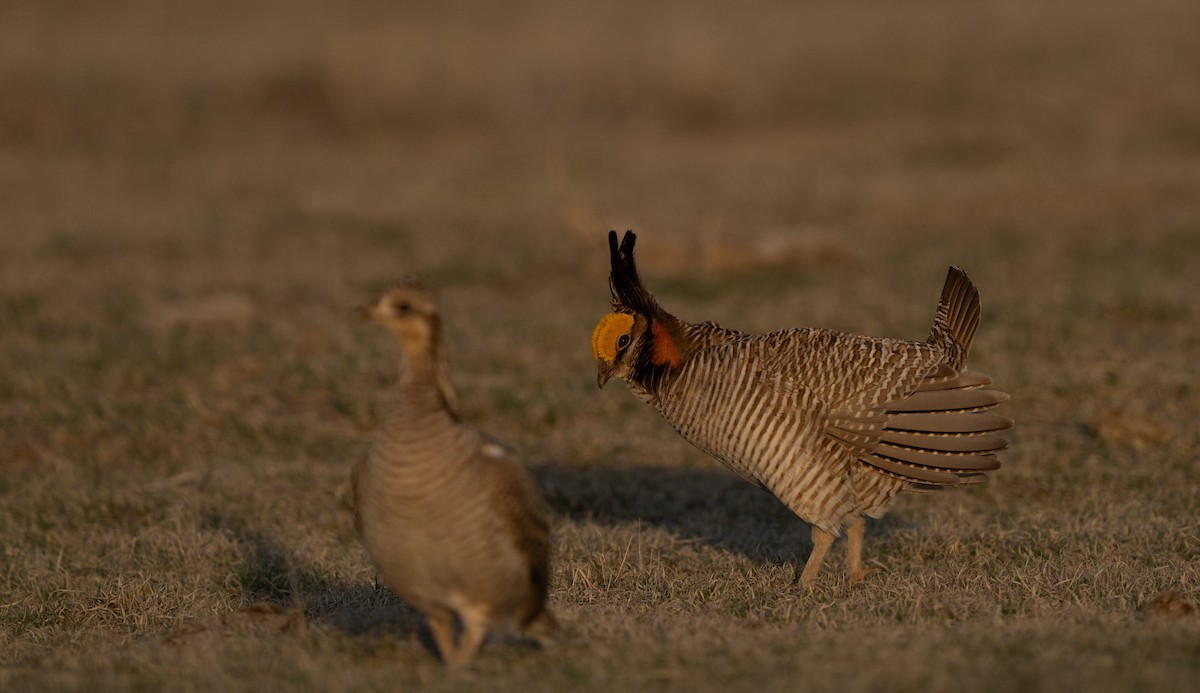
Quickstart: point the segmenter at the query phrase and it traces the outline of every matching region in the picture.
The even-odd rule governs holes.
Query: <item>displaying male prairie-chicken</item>
[[[446,369],[439,316],[432,295],[416,282],[403,283],[357,311],[361,317],[390,329],[402,352],[399,385],[396,400],[363,460],[355,468],[353,482],[356,529],[383,582],[424,615],[444,661],[455,668],[467,664],[491,627],[516,627],[531,634],[545,634],[555,623],[545,604],[548,587],[550,541],[547,509],[533,480],[514,453],[467,424],[460,418]]]
[[[882,517],[901,491],[932,491],[986,481],[986,472],[1000,468],[995,453],[1007,445],[996,433],[1012,426],[1012,420],[987,410],[1008,399],[1008,394],[990,388],[990,377],[967,369],[966,358],[981,315],[977,291],[961,268],[950,267],[929,338],[924,342],[868,337],[815,328],[793,328],[753,336],[709,322],[695,324],[682,321],[664,310],[638,278],[633,252],[636,236],[627,231],[618,248],[616,232],[610,232],[612,312],[602,318],[592,334],[592,346],[601,387],[613,376],[624,379],[633,393],[655,407],[684,438],[740,475],[771,492],[812,527],[813,548],[799,580],[812,584],[834,539],[847,529],[847,582],[858,585],[866,574],[862,560],[863,516]]]

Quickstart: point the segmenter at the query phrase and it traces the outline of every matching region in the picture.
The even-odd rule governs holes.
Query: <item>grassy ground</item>
[[[706,3],[506,3],[505,10],[444,2],[435,9],[376,2],[6,2],[0,27],[0,680],[3,689],[177,689],[796,690],[1194,690],[1200,686],[1200,495],[1196,414],[1200,409],[1200,4],[1188,1],[758,3],[753,10]],[[860,590],[845,591],[835,560],[813,593],[793,586],[791,561],[808,550],[807,526],[693,449],[618,383],[596,392],[587,336],[607,305],[605,232],[636,228],[645,281],[681,317],[758,330],[806,324],[910,338],[924,337],[947,263],[964,264],[982,291],[985,313],[972,359],[1012,393],[1013,445],[989,488],[939,497],[909,497],[868,529],[867,558],[879,568]],[[352,323],[348,311],[391,280],[415,272],[439,287],[455,381],[467,417],[528,453],[557,514],[553,605],[567,627],[546,651],[492,642],[470,670],[449,679],[429,652],[417,619],[374,581],[348,514],[348,474],[378,422],[396,364],[387,337]]]

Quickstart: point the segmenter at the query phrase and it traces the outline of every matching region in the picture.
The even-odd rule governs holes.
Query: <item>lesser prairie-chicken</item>
[[[709,322],[688,323],[665,311],[638,278],[633,252],[636,236],[628,231],[618,247],[616,232],[610,234],[612,312],[602,318],[591,336],[600,387],[613,376],[624,379],[633,393],[656,408],[684,438],[749,481],[771,492],[812,527],[813,549],[798,579],[811,585],[834,539],[847,530],[847,582],[860,584],[866,572],[862,559],[863,517],[881,518],[901,491],[932,491],[984,482],[987,473],[1000,467],[996,454],[1007,442],[996,433],[1012,426],[1012,420],[988,410],[1008,399],[1008,394],[992,388],[989,376],[967,369],[966,358],[981,315],[977,291],[961,268],[950,267],[928,340],[916,341],[868,337],[817,328],[794,328],[754,336]]]
[[[514,627],[537,636],[549,633],[555,623],[545,604],[549,581],[550,534],[547,509],[535,483],[514,452],[461,420],[447,373],[439,315],[431,293],[415,281],[396,286],[357,311],[361,317],[389,329],[401,351],[399,386],[392,406],[365,457],[353,471],[355,526],[382,582],[425,616],[443,661],[458,668],[470,661],[489,629]]]

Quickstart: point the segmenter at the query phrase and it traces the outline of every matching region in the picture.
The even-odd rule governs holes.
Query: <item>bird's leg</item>
[[[835,536],[813,525],[812,533],[813,548],[800,577],[800,584],[810,588],[815,581],[823,561],[835,538]]]
[[[856,516],[847,527],[847,554],[846,558],[847,568],[847,586],[854,587],[861,585],[865,576],[869,571],[863,566],[862,555],[863,538],[865,526],[865,519],[861,516]]]
[[[486,608],[476,607],[461,609],[459,616],[462,626],[462,631],[456,657],[456,661],[451,663],[451,668],[458,669],[466,665],[473,657],[486,636],[489,618]]]
[[[453,668],[458,657],[458,648],[455,641],[455,629],[456,623],[454,613],[446,611],[426,613],[426,620],[437,646],[442,661]]]
[[[553,643],[556,634],[560,627],[549,609],[545,608],[535,619],[524,627],[523,634],[537,643],[538,646],[543,647]]]

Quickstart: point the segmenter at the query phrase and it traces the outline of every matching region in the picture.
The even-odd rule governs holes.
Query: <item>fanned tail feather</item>
[[[985,473],[971,474],[957,474],[958,480],[957,486],[975,485],[980,486],[985,485],[989,483],[989,479]],[[947,486],[942,485],[914,482],[909,484],[906,490],[910,492],[921,494],[931,494],[946,490]]]
[[[900,413],[968,412],[986,410],[1010,399],[1007,393],[996,390],[970,389],[949,389],[943,390],[918,391],[904,400],[889,406],[889,411]]]
[[[992,384],[992,379],[986,374],[974,371],[967,371],[959,372],[943,362],[933,374],[927,375],[917,389],[921,391],[927,391],[951,389],[964,389],[984,387]]]

